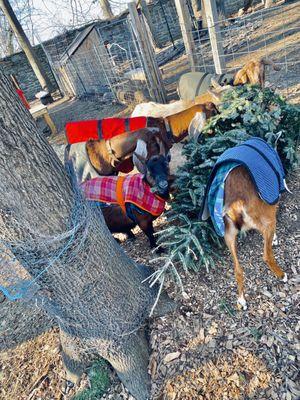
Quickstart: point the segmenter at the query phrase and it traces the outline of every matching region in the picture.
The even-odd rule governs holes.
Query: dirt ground
[[[251,233],[239,244],[241,264],[245,267],[248,308],[247,312],[238,312],[235,307],[236,288],[231,261],[227,250],[213,271],[190,274],[181,274],[188,299],[183,299],[176,286],[169,280],[166,285],[166,292],[179,303],[179,309],[171,315],[150,321],[152,355],[149,366],[152,379],[152,399],[181,400],[203,399],[218,400],[250,399],[265,400],[291,400],[300,399],[299,355],[300,351],[299,262],[300,248],[299,239],[300,225],[299,202],[300,196],[299,174],[289,176],[289,184],[293,195],[285,194],[280,203],[278,219],[278,244],[275,248],[275,255],[290,280],[285,284],[276,280],[264,264],[262,258],[262,241],[258,234]],[[33,305],[22,302],[0,302],[0,400],[45,400],[56,399],[69,400],[80,388],[67,386],[60,356],[58,332],[50,319]],[[285,60],[288,54],[293,62],[279,72],[268,72],[267,80],[291,101],[300,103],[299,22],[299,1],[284,6],[284,14],[272,15],[263,26],[259,25],[252,31],[247,33],[258,50],[264,46],[275,60]],[[107,105],[91,101],[72,100],[51,105],[51,115],[60,133],[68,120],[108,117],[114,115],[129,115],[131,109],[118,105]],[[149,249],[145,236],[137,230],[137,238],[135,242],[125,241],[121,244],[126,252],[137,262],[149,263],[153,256]],[[163,67],[163,73],[171,88],[177,78],[187,67],[186,57],[182,56]],[[132,399],[112,371],[110,388],[103,398],[108,399]],[[295,27],[284,39],[275,32],[284,19],[285,23]],[[235,45],[243,50],[242,30]],[[163,217],[156,221],[157,231],[164,221]],[[269,42],[261,45],[260,39],[267,35]],[[247,57],[245,53],[238,61],[243,63]],[[233,68],[237,60],[227,60]],[[64,149],[56,144],[56,149]]]

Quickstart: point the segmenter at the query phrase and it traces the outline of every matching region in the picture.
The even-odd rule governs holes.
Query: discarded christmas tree
[[[180,168],[176,182],[178,190],[175,194],[171,210],[168,214],[168,221],[176,222],[160,232],[158,241],[159,245],[167,249],[167,255],[159,258],[165,262],[162,272],[172,271],[180,284],[180,276],[176,268],[178,261],[185,270],[197,270],[205,265],[206,269],[214,265],[214,260],[222,244],[209,221],[200,221],[199,214],[207,181],[213,166],[220,155],[226,150],[254,136],[265,139],[269,144],[277,150],[287,172],[293,169],[297,164],[297,155],[296,151],[299,139],[300,119],[300,108],[287,102],[282,98],[269,89],[262,90],[258,87],[242,86],[229,91],[224,95],[220,109],[220,114],[212,118],[206,125],[197,141],[190,141],[184,148],[183,153],[186,157],[186,163]],[[160,273],[156,273],[157,278]]]

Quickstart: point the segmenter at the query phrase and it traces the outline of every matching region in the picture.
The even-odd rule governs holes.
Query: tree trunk
[[[42,88],[50,93],[53,88],[49,79],[37,57],[28,39],[11,6],[8,0],[0,0],[0,7],[8,21],[11,28],[14,32],[17,38],[19,43],[23,50]]]
[[[197,21],[200,18],[201,14],[201,0],[191,0],[191,3],[194,15]]]
[[[37,289],[33,299],[56,319],[60,328],[64,362],[70,378],[77,381],[86,366],[99,355],[109,361],[131,393],[139,400],[148,399],[150,380],[147,372],[148,356],[148,347],[143,335],[142,327],[154,302],[157,290],[142,282],[149,274],[149,268],[142,266],[137,266],[123,251],[112,237],[105,224],[101,213],[95,215],[84,201],[76,203],[69,179],[57,156],[47,142],[38,132],[34,121],[18,99],[9,80],[0,69],[0,237],[32,279],[36,279]]]
[[[202,23],[202,28],[204,29],[208,27],[207,22],[206,14],[205,9],[205,5],[204,0],[201,0],[201,7]]]
[[[110,19],[114,17],[114,15],[112,11],[111,6],[109,2],[109,0],[99,0],[100,6],[103,13],[104,19]]]
[[[14,41],[13,43],[14,38],[14,34],[12,29],[10,27],[7,33],[7,37],[6,52],[6,56],[10,56],[10,55],[14,54]]]

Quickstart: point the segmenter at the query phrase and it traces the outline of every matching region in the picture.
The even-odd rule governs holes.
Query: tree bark
[[[34,50],[29,41],[11,6],[8,0],[0,0],[0,7],[8,21],[11,28],[14,32],[20,45],[22,48],[42,88],[50,93],[53,88],[49,79],[37,57]]]
[[[110,19],[114,17],[114,15],[112,11],[111,6],[109,2],[109,0],[99,0],[100,6],[103,13],[104,19]]]
[[[14,45],[13,41],[14,37],[13,31],[10,27],[7,33],[7,40],[6,51],[6,55],[9,56],[13,54],[14,52]]]
[[[137,266],[122,250],[112,237],[105,224],[102,214],[90,214],[91,220],[81,217],[81,208],[74,214],[76,207],[74,196],[69,179],[57,156],[47,142],[38,132],[34,121],[18,99],[9,80],[0,69],[0,235],[8,247],[30,275],[32,279],[36,278],[39,289],[34,296],[35,301],[56,319],[61,331],[63,357],[70,379],[77,380],[87,365],[99,355],[109,361],[131,393],[139,400],[148,399],[150,380],[147,372],[148,356],[148,347],[143,335],[142,328],[154,302],[157,290],[142,282],[149,274],[149,269],[144,266]],[[65,255],[54,258],[67,245],[63,235],[76,223],[80,228],[73,233],[72,240]],[[45,273],[39,275],[43,268]],[[36,264],[42,260],[43,264]]]

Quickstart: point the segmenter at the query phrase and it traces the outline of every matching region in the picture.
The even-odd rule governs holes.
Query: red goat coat
[[[65,127],[67,140],[69,144],[73,144],[81,142],[85,142],[91,139],[96,140],[102,139],[107,140],[126,132],[133,131],[147,127],[147,117],[136,117],[134,118],[107,118],[100,120],[91,120],[68,122]],[[123,162],[118,166],[117,170],[124,173],[130,172],[133,168],[133,164],[131,158]]]

